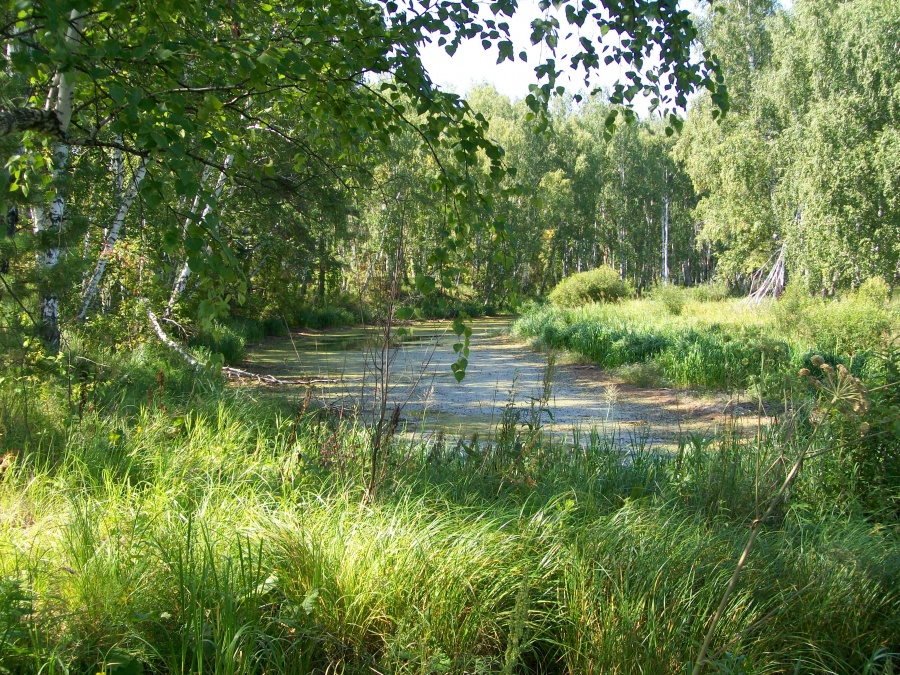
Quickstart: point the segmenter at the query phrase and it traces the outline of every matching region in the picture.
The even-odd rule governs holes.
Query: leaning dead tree
[[[225,377],[241,381],[245,379],[254,380],[261,384],[310,386],[316,384],[322,383],[337,384],[339,380],[324,378],[301,378],[288,382],[270,375],[256,373],[233,367],[225,366],[220,369]],[[143,305],[151,325],[160,340],[183,358],[194,370],[199,370],[205,367],[203,363],[196,358],[186,349],[166,334],[157,316],[150,307],[149,302],[145,299],[139,300]]]
[[[785,248],[783,244],[751,278],[751,291],[747,299],[749,304],[758,304],[768,297],[778,297],[785,288]]]

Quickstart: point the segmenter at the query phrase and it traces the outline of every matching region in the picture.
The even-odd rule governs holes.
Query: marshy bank
[[[709,634],[704,672],[889,673],[900,655],[900,544],[895,422],[899,408],[888,359],[880,382],[874,369],[864,386],[844,363],[813,357],[784,413],[746,434],[691,429],[677,414],[689,397],[676,389],[629,387],[583,361],[558,364],[545,397],[546,355],[503,335],[509,320],[474,322],[469,370],[461,385],[451,375],[455,339],[441,322],[420,326],[391,344],[398,401],[422,391],[432,398],[409,397],[409,426],[437,407],[436,433],[382,434],[362,416],[332,414],[360,391],[373,350],[369,334],[356,330],[295,333],[252,350],[252,367],[297,383],[295,387],[230,386],[214,372],[193,371],[155,342],[129,351],[85,350],[71,395],[64,378],[35,395],[27,382],[1,381],[4,444],[17,443],[0,461],[0,664],[12,673],[364,673],[664,673],[689,671]],[[648,436],[637,427],[616,435],[602,424],[577,434],[585,409],[624,428],[625,399],[642,421],[667,404],[648,395],[673,397],[672,437]],[[319,379],[323,408],[310,405],[300,380]],[[751,536],[753,542],[732,592],[725,592]],[[442,404],[461,433],[440,427]],[[494,432],[489,443],[474,437],[480,423]]]

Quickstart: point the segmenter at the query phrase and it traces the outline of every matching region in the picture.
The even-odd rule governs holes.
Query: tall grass
[[[801,430],[773,429],[757,442],[728,434],[718,439],[688,438],[674,454],[657,453],[636,438],[623,450],[619,439],[595,429],[564,445],[531,433],[512,434],[504,446],[461,440],[393,441],[390,479],[375,502],[363,504],[360,469],[371,436],[365,428],[261,401],[245,390],[223,390],[210,381],[201,396],[176,386],[174,380],[137,408],[95,406],[51,447],[31,441],[0,476],[0,669],[17,673],[306,673],[318,672],[515,673],[679,672],[694,655],[758,509],[759,493],[784,476],[779,457],[792,456],[808,438]],[[712,653],[719,672],[886,672],[900,648],[900,543],[897,532],[823,503],[816,481],[802,479],[760,541],[718,628]]]
[[[519,319],[512,328],[515,335],[536,340],[547,348],[571,350],[608,369],[634,364],[648,364],[666,382],[681,386],[733,390],[756,384],[781,397],[786,379],[809,362],[811,355],[821,352],[831,364],[844,363],[857,374],[867,374],[867,364],[897,323],[897,316],[878,299],[861,294],[830,303],[793,292],[787,299],[754,307],[737,300],[699,301],[687,290],[668,286],[650,298],[614,304],[591,304],[569,310],[549,305],[534,307]]]

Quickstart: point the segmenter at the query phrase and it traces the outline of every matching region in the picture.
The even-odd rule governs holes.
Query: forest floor
[[[549,398],[542,400],[549,355],[508,336],[509,319],[494,318],[473,321],[469,363],[464,381],[457,383],[449,366],[458,358],[452,347],[457,340],[449,322],[423,322],[410,325],[410,334],[391,346],[387,415],[399,404],[408,431],[437,431],[459,435],[489,434],[505,417],[526,425],[540,415],[540,423],[559,435],[586,434],[594,429],[651,444],[669,444],[682,434],[716,435],[728,427],[750,433],[770,418],[745,396],[690,391],[661,387],[642,387],[629,384],[615,374],[581,362],[566,353],[556,355],[549,379]],[[310,385],[315,400],[332,408],[362,410],[364,416],[371,417],[383,353],[374,334],[358,328],[320,331],[299,330],[286,337],[269,339],[251,349],[245,367],[252,372],[273,376],[289,384],[278,388],[280,392],[303,399]]]

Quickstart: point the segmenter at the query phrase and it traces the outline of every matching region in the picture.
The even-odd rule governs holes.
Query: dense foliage
[[[590,271],[574,274],[562,280],[549,295],[549,299],[553,304],[565,307],[575,307],[597,302],[613,302],[629,296],[629,288],[620,278],[617,271],[608,266],[602,266]]]
[[[462,98],[434,87],[419,54],[432,39],[451,52],[474,39],[500,61],[518,58],[507,21],[519,9],[517,1],[436,0],[239,3],[232,0],[11,0],[0,13],[0,471],[0,673],[435,673],[778,672],[889,673],[900,663],[900,359],[895,286],[900,277],[900,5],[882,0],[797,0],[786,10],[770,0],[721,0],[694,18],[670,0],[541,0],[530,39],[544,49],[528,96],[514,102],[483,85]],[[254,343],[291,330],[376,321],[383,328],[380,392],[392,386],[388,364],[411,318],[444,317],[455,335],[453,377],[464,380],[473,329],[463,321],[482,312],[524,310],[513,333],[599,364],[623,385],[695,387],[754,402],[754,434],[733,420],[722,433],[681,435],[670,448],[651,447],[639,429],[590,428],[562,440],[541,425],[552,390],[552,368],[527,423],[510,402],[491,438],[404,435],[398,410],[367,426],[349,412],[260,387],[226,386],[220,367],[240,364]],[[622,76],[612,88],[569,96],[557,84],[564,66],[582,73],[588,90],[611,63]],[[759,287],[763,269],[779,297],[752,306],[731,296]],[[641,92],[650,98],[650,115],[638,120],[631,105]],[[581,37],[574,49],[558,49],[568,30]]]
[[[0,486],[0,662],[11,673],[36,673],[59,667],[85,672],[308,673],[329,671],[601,673],[678,671],[693,659],[709,613],[719,599],[755,514],[788,470],[783,460],[805,449],[814,456],[762,537],[717,633],[711,668],[744,672],[883,672],[897,646],[900,548],[895,532],[859,518],[831,443],[858,437],[852,415],[821,400],[824,426],[815,431],[791,415],[756,439],[690,437],[669,454],[598,428],[562,445],[538,429],[514,423],[500,444],[438,438],[416,444],[395,437],[389,454],[390,478],[376,503],[362,504],[359,480],[371,436],[364,427],[280,402],[259,402],[255,392],[223,389],[212,379],[183,376],[184,369],[150,348],[126,355],[95,354],[74,394],[79,416],[69,416],[64,385],[30,397],[29,422],[43,450],[4,458]],[[619,462],[623,442],[632,459]]]
[[[767,0],[744,2],[724,2],[725,13],[714,13],[704,28],[705,40],[710,47],[730,56],[722,64],[732,86],[742,91],[725,123],[714,122],[702,101],[689,116],[678,149],[700,198],[696,216],[703,221],[702,238],[715,246],[722,273],[734,278],[753,271],[782,245],[787,253],[788,272],[810,291],[830,293],[857,285],[875,275],[895,283],[900,259],[900,217],[897,130],[900,119],[900,59],[895,45],[900,18],[897,4],[871,0],[802,0],[786,12]]]

